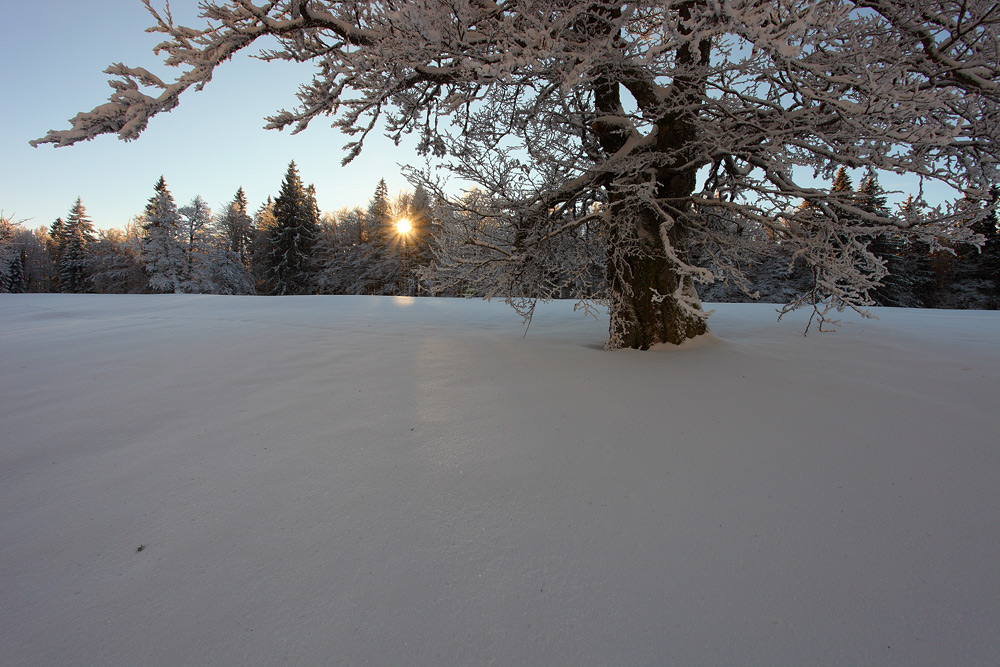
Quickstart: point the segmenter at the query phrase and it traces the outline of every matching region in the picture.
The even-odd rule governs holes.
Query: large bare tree
[[[145,2],[165,40],[158,48],[182,74],[167,82],[143,68],[112,65],[111,100],[37,141],[64,146],[105,133],[134,140],[154,114],[174,108],[185,90],[202,88],[235,53],[257,44],[264,58],[313,64],[313,81],[300,89],[297,107],[268,118],[268,127],[302,130],[319,116],[333,116],[333,125],[353,136],[345,159],[357,156],[371,131],[420,135],[420,146],[491,196],[461,199],[466,215],[477,219],[461,243],[439,247],[441,276],[507,282],[508,297],[531,296],[529,283],[542,284],[556,243],[600,236],[606,257],[606,300],[611,316],[610,347],[680,343],[707,330],[695,284],[720,279],[739,281],[751,247],[744,232],[750,225],[812,271],[813,286],[789,305],[809,304],[822,316],[829,307],[863,306],[885,269],[866,247],[871,238],[890,231],[921,236],[931,242],[964,234],[954,222],[987,215],[998,163],[1000,10],[994,0],[636,0],[419,0],[372,2],[341,0],[204,1],[199,5],[206,24],[193,29],[175,24],[169,12]],[[919,217],[862,210],[848,194],[816,187],[814,177],[829,177],[838,166],[913,175],[917,198],[930,181],[949,186],[963,202],[943,202]]]

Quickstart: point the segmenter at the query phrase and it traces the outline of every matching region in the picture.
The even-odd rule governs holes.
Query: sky
[[[380,178],[385,178],[391,195],[411,188],[401,174],[400,164],[422,164],[411,139],[398,146],[380,135],[371,135],[364,153],[345,168],[341,163],[348,137],[330,127],[329,119],[318,119],[302,134],[263,130],[266,115],[295,105],[294,91],[313,72],[309,66],[261,62],[245,52],[221,67],[204,91],[186,93],[177,109],[155,117],[138,141],[126,143],[108,135],[68,148],[31,147],[28,141],[42,137],[51,129],[68,129],[70,117],[104,103],[110,92],[103,69],[116,62],[145,67],[169,80],[172,73],[152,51],[163,36],[144,32],[153,20],[139,0],[47,0],[44,12],[31,3],[7,3],[0,46],[0,128],[0,212],[33,228],[51,223],[57,216],[65,216],[79,196],[97,228],[125,227],[131,217],[142,212],[158,178],[163,175],[179,206],[200,195],[216,210],[221,210],[243,186],[252,210],[277,193],[289,161],[296,160],[303,182],[315,184],[321,211],[368,204]],[[881,181],[897,203],[916,190],[916,179],[885,174]],[[172,3],[175,19],[181,24],[200,25],[195,0],[176,0]],[[934,203],[951,194],[935,187],[927,196]],[[856,185],[863,173],[852,173]]]
[[[145,67],[165,78],[172,73],[152,51],[163,35],[144,33],[153,20],[139,0],[47,0],[44,11],[32,3],[5,3],[0,55],[0,128],[0,211],[33,229],[66,215],[79,196],[97,228],[123,228],[132,216],[141,213],[161,174],[180,206],[199,195],[218,211],[243,187],[253,210],[278,191],[289,161],[297,162],[303,182],[315,184],[321,211],[334,211],[346,206],[367,205],[380,178],[385,178],[391,195],[410,188],[398,165],[421,163],[410,142],[397,147],[382,136],[374,137],[362,156],[344,168],[342,148],[350,139],[320,119],[299,135],[262,129],[268,114],[294,106],[296,87],[312,74],[309,66],[264,63],[242,54],[219,69],[213,81],[201,92],[188,92],[175,110],[155,117],[138,141],[126,143],[108,135],[68,148],[31,147],[28,141],[44,136],[49,129],[68,129],[70,117],[104,103],[111,91],[103,70],[115,62]],[[175,0],[171,5],[178,22],[198,26],[195,0]]]

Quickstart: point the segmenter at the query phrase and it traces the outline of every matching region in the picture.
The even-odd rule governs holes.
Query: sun
[[[412,230],[412,224],[409,220],[405,218],[401,218],[395,222],[397,234],[405,236],[409,234]]]

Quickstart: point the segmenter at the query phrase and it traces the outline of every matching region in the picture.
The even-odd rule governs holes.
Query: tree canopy
[[[551,263],[598,250],[606,260],[606,301],[611,314],[610,347],[679,343],[707,330],[696,284],[728,279],[739,285],[748,258],[761,249],[747,241],[746,229],[788,250],[813,276],[812,284],[788,304],[812,306],[822,318],[829,308],[865,306],[885,275],[885,265],[867,247],[871,239],[890,232],[924,239],[928,244],[972,238],[970,223],[990,216],[1000,156],[1000,13],[994,0],[726,0],[612,2],[608,0],[414,0],[407,2],[304,0],[201,2],[205,25],[185,28],[144,0],[165,40],[157,49],[182,73],[169,82],[143,68],[114,64],[111,101],[75,117],[69,130],[53,131],[37,142],[65,146],[109,132],[129,141],[139,136],[152,116],[175,107],[185,90],[202,88],[231,56],[258,43],[264,58],[313,64],[313,80],[300,89],[298,105],[268,118],[268,127],[301,131],[322,115],[353,138],[346,146],[346,162],[362,151],[366,137],[382,125],[392,138],[415,132],[421,149],[491,195],[455,202],[472,224],[437,247],[441,280],[480,280],[502,287],[511,300],[548,295],[546,275]],[[812,185],[814,176],[829,179],[841,166],[912,175],[920,207],[927,182],[950,187],[965,203],[942,202],[918,220],[879,208],[859,207],[853,196]],[[412,172],[438,200],[446,196],[430,173]]]

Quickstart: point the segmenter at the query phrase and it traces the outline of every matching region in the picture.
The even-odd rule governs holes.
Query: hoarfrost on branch
[[[229,57],[265,39],[260,58],[313,64],[314,78],[298,92],[298,105],[268,118],[267,127],[300,132],[321,115],[349,136],[345,163],[359,154],[372,131],[419,135],[421,151],[483,190],[452,199],[451,224],[443,225],[433,278],[439,286],[478,284],[513,301],[566,294],[603,300],[611,312],[611,347],[677,343],[706,331],[695,284],[720,279],[744,286],[746,263],[776,246],[812,271],[813,286],[788,305],[814,307],[822,320],[829,308],[863,307],[885,273],[884,264],[867,249],[879,234],[911,235],[934,244],[969,239],[968,226],[995,206],[1000,125],[1000,9],[994,0],[695,0],[630,2],[551,0],[425,0],[376,2],[315,0],[201,2],[203,28],[176,26],[170,13],[144,0],[165,40],[157,49],[182,73],[170,83],[142,68],[113,65],[112,99],[36,142],[65,146],[106,133],[135,140],[152,116],[174,107],[187,88],[201,89]],[[828,178],[841,166],[913,176],[919,207],[925,183],[941,183],[962,194],[961,201],[938,204],[919,217],[863,209],[850,194],[811,186],[812,177]],[[449,198],[430,168],[410,172],[441,199]],[[553,265],[575,267],[553,279]]]

